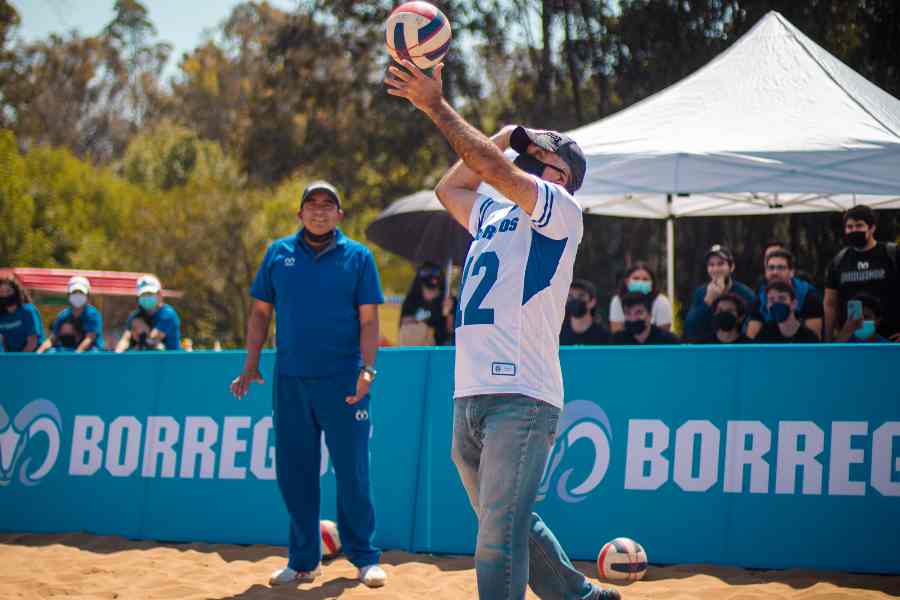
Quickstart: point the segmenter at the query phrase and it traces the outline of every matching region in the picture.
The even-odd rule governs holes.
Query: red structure
[[[73,269],[39,268],[17,268],[0,268],[0,277],[7,277],[14,276],[27,290],[63,295],[67,294],[67,283],[72,276],[79,275],[87,277],[91,285],[91,294],[95,296],[135,296],[137,279],[149,273],[109,271],[100,271]],[[162,296],[180,298],[184,293],[176,290],[163,289]]]

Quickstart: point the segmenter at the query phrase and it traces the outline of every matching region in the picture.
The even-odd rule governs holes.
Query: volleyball
[[[640,580],[647,571],[647,555],[642,546],[630,538],[620,537],[614,539],[603,546],[597,558],[597,565],[598,573],[601,579],[617,582],[628,582]]]
[[[336,523],[329,520],[321,520],[320,525],[322,556],[327,557],[334,556],[340,553],[341,549],[341,543]]]
[[[437,8],[428,2],[420,1],[403,3],[391,13],[386,22],[386,44],[390,55],[394,61],[408,60],[421,69],[428,69],[439,63],[447,53],[452,35],[450,24],[446,16]]]

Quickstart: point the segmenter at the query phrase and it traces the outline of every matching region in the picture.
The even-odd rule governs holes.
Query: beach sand
[[[385,552],[383,563],[389,578],[386,588],[370,589],[357,582],[355,568],[342,557],[323,564],[323,574],[314,583],[272,589],[267,583],[270,572],[286,564],[286,548],[275,546],[247,546],[196,543],[176,544],[80,534],[0,534],[0,600],[62,598],[69,600],[118,599],[198,600],[203,599],[308,599],[473,600],[476,596],[472,557],[420,555],[396,551]],[[727,600],[776,599],[831,600],[855,598],[886,598],[900,596],[900,577],[803,570],[765,571],[703,565],[651,566],[643,581],[619,587],[624,599],[685,600]],[[595,566],[579,561],[576,566],[589,575],[596,578]],[[537,599],[529,591],[528,600]]]

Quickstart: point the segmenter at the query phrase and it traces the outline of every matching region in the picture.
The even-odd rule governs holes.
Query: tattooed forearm
[[[489,138],[466,122],[450,105],[442,101],[439,106],[428,113],[430,117],[442,132],[463,162],[484,180],[490,183],[493,178],[508,169],[507,161],[502,152]]]

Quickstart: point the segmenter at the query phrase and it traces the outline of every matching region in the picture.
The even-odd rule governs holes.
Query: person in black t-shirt
[[[767,309],[772,316],[772,320],[765,322],[754,340],[760,343],[812,343],[819,342],[819,338],[809,329],[803,325],[797,317],[796,312],[797,305],[795,291],[791,285],[782,281],[777,281],[770,284],[766,289]]]
[[[884,314],[879,329],[880,334],[894,341],[900,341],[900,266],[898,266],[897,244],[877,242],[874,237],[876,223],[874,210],[867,206],[855,206],[844,214],[844,233],[849,246],[841,250],[830,263],[826,275],[825,304],[825,334],[829,340],[834,338],[836,332],[842,329],[847,317],[847,301],[862,293],[875,297],[880,301]]]
[[[766,290],[767,285],[780,280],[793,286],[797,303],[796,315],[803,325],[815,333],[817,337],[821,337],[824,309],[817,290],[812,284],[796,275],[794,258],[791,253],[783,249],[776,249],[769,252],[766,259],[765,285],[757,290],[757,297],[748,320],[746,335],[750,338],[755,338],[765,322],[773,320],[767,309]]]
[[[400,324],[402,341],[404,328],[411,328],[420,339],[414,341],[414,345],[445,345],[451,342],[450,336],[452,325],[453,298],[445,297],[445,293],[443,273],[440,267],[434,263],[426,262],[418,269],[417,274],[402,304]]]
[[[573,281],[570,287],[566,308],[566,314],[560,334],[560,345],[600,345],[609,344],[610,332],[594,317],[597,303],[596,287],[589,280],[579,279]]]
[[[741,326],[746,312],[743,300],[736,294],[727,293],[718,297],[712,304],[714,333],[698,342],[704,344],[733,344],[750,342],[752,340],[741,332]]]
[[[651,299],[646,294],[632,292],[624,295],[621,299],[625,316],[625,330],[615,333],[612,339],[614,344],[623,345],[654,345],[677,344],[678,340],[675,335],[651,324],[652,310]]]

